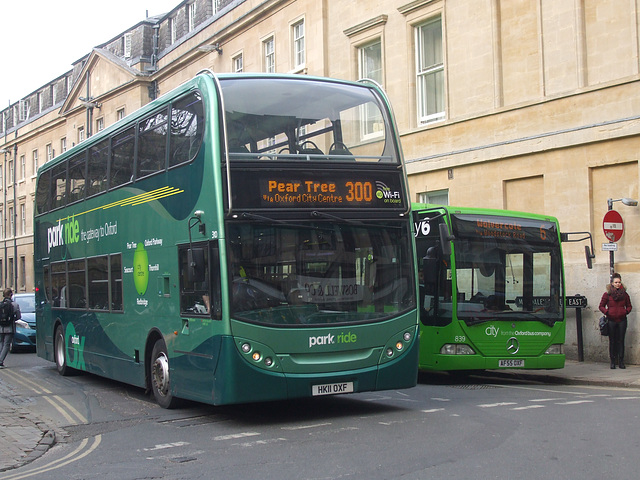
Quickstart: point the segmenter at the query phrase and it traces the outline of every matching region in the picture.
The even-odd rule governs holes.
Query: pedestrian
[[[602,297],[599,305],[599,309],[608,319],[609,342],[610,368],[615,369],[617,364],[622,369],[626,368],[624,362],[624,343],[627,326],[627,315],[631,312],[632,308],[630,298],[623,284],[619,273],[614,273],[611,278],[611,283],[607,285],[606,290]]]
[[[4,361],[10,350],[14,335],[15,335],[16,322],[25,323],[21,321],[21,314],[19,306],[17,303],[12,301],[13,291],[9,288],[5,288],[3,292],[3,299],[0,303],[0,368],[4,368]]]

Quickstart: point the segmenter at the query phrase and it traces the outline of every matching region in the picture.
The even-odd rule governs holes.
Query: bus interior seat
[[[353,160],[355,160],[352,153],[349,150],[344,143],[340,142],[335,142],[330,146],[329,151],[329,155],[333,155],[348,156],[352,157]]]
[[[303,155],[324,155],[324,152],[317,147],[313,142],[308,141],[304,142],[298,146],[298,154]]]

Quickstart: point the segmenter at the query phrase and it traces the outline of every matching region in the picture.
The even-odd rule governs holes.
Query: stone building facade
[[[186,0],[166,14],[144,20],[93,49],[61,77],[43,81],[43,86],[0,112],[0,219],[0,261],[1,283],[25,292],[33,289],[32,215],[37,167],[98,130],[113,123],[206,68],[216,71],[283,72],[355,79],[367,76],[381,83],[389,94],[401,134],[413,200],[529,211],[558,217],[563,231],[590,232],[594,238],[596,258],[593,270],[586,270],[583,244],[564,244],[567,295],[584,294],[590,304],[583,312],[586,359],[606,359],[606,343],[597,333],[597,304],[609,277],[610,253],[601,249],[606,240],[601,224],[609,199],[638,198],[640,129],[640,6],[626,0],[356,0]],[[613,203],[624,219],[625,232],[615,253],[615,264],[636,303],[640,301],[640,208]],[[638,316],[633,312],[627,337],[629,363],[640,363]],[[576,358],[575,312],[569,309],[566,353]]]

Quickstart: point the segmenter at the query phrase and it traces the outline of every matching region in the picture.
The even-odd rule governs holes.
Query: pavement
[[[56,432],[42,420],[38,418],[24,405],[20,405],[13,401],[12,388],[0,380],[0,472],[14,469],[29,463],[42,455],[56,443]],[[626,369],[611,370],[609,363],[595,362],[582,362],[567,360],[563,369],[555,370],[524,370],[512,369],[491,371],[491,374],[498,377],[529,381],[570,385],[588,385],[627,388],[640,388],[640,365],[627,365]]]

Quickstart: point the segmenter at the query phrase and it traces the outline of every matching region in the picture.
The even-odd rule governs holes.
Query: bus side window
[[[51,207],[53,209],[64,206],[66,204],[67,196],[67,161],[55,166],[52,171]]]
[[[138,136],[137,178],[140,178],[157,173],[165,169],[167,138],[167,109],[156,113],[140,122]]]
[[[198,153],[203,139],[204,125],[203,103],[198,93],[192,93],[187,96],[176,101],[172,106],[170,129],[170,146],[169,167],[175,166],[190,161]]]
[[[83,199],[85,192],[86,162],[86,152],[82,152],[69,160],[69,198],[68,203],[72,203]]]
[[[207,315],[217,319],[221,319],[221,303],[219,263],[217,242],[215,241],[209,245],[201,243],[179,247],[180,285],[180,312],[185,315]],[[197,263],[196,267],[191,266],[193,262]]]
[[[109,174],[110,180],[109,188],[111,189],[129,182],[133,179],[134,150],[135,140],[135,129],[132,127],[114,136],[112,142],[110,165],[110,170]]]
[[[86,187],[86,193],[87,197],[102,192],[106,191],[108,178],[107,171],[109,148],[109,138],[90,148],[88,163],[88,183]]]
[[[43,172],[38,180],[36,199],[38,214],[42,214],[50,210],[51,206],[50,180],[51,178],[51,170],[46,170],[48,171]]]

